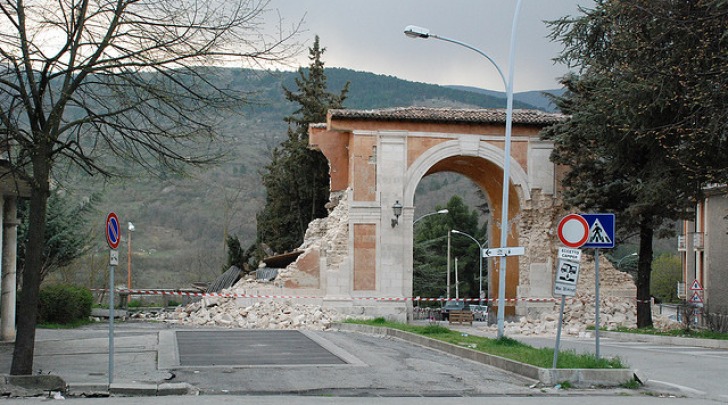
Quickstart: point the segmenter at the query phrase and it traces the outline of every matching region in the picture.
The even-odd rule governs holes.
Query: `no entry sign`
[[[585,244],[589,237],[589,226],[586,220],[581,215],[575,214],[569,214],[561,220],[558,226],[558,234],[559,238],[564,245],[570,248],[578,248]]]

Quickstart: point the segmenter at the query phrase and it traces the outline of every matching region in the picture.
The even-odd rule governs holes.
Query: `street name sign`
[[[520,256],[525,254],[525,247],[507,247],[505,248],[490,248],[482,250],[482,257],[499,257],[516,256]]]

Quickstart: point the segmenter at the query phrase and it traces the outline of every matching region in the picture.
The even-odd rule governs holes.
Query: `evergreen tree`
[[[556,142],[552,161],[571,167],[563,182],[565,204],[582,208],[617,213],[620,229],[639,232],[639,254],[637,276],[637,322],[639,327],[651,326],[650,281],[654,234],[660,226],[685,216],[693,206],[707,182],[726,178],[726,106],[725,83],[728,71],[725,58],[728,3],[714,0],[683,1],[671,0],[637,0],[632,2],[600,0],[594,9],[582,9],[583,16],[552,21],[553,38],[563,43],[565,49],[558,60],[578,69],[578,73],[564,77],[562,82],[569,91],[556,102],[569,119],[544,131],[544,136]]]
[[[414,261],[413,292],[415,296],[428,297],[446,296],[447,242],[448,233],[454,229],[469,234],[478,240],[483,246],[487,246],[487,221],[482,227],[478,226],[479,215],[477,209],[470,210],[459,196],[453,196],[448,202],[446,207],[436,206],[436,210],[447,208],[448,214],[430,216],[417,223],[415,227],[413,261]],[[464,236],[453,234],[451,238],[451,270],[454,274],[454,258],[458,257],[458,276],[460,284],[460,297],[478,298],[479,283],[478,279],[480,271],[479,248],[472,240]],[[454,275],[451,276],[451,297],[454,297]],[[483,268],[483,286],[486,290],[486,269]]]
[[[49,195],[46,217],[46,230],[44,246],[41,252],[42,262],[40,277],[41,281],[45,279],[48,274],[70,264],[76,259],[88,252],[92,245],[93,236],[87,226],[89,216],[95,212],[93,206],[97,196],[93,196],[89,201],[82,204],[75,202],[64,193],[55,192]],[[22,219],[18,227],[18,273],[22,276],[28,254],[27,241],[29,230],[29,203],[25,200],[20,200],[18,206],[18,217]]]
[[[262,174],[262,180],[267,192],[265,208],[257,215],[258,243],[264,242],[276,252],[285,252],[297,248],[301,243],[310,220],[327,216],[325,205],[328,201],[330,190],[328,161],[322,153],[308,148],[308,124],[325,122],[328,108],[341,108],[348,91],[348,82],[338,94],[328,93],[324,64],[321,58],[326,49],[319,46],[319,37],[316,35],[309,57],[311,62],[308,69],[299,69],[298,76],[295,80],[297,91],[282,88],[287,100],[298,104],[298,108],[292,115],[285,118],[289,125],[287,140],[273,152],[272,160]]]

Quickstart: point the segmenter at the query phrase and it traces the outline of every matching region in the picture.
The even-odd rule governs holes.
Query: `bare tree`
[[[44,239],[46,210],[53,168],[61,164],[75,165],[88,173],[109,176],[124,174],[128,167],[140,165],[153,171],[177,171],[189,166],[212,162],[222,149],[215,144],[219,138],[214,126],[230,107],[247,101],[245,96],[216,81],[208,66],[238,64],[247,66],[286,59],[299,49],[293,39],[298,27],[269,36],[262,32],[262,16],[266,11],[266,0],[0,0],[0,131],[8,165],[14,176],[31,184],[28,253],[41,251]],[[29,254],[25,264],[11,374],[32,374],[38,293],[40,281],[41,254]]]

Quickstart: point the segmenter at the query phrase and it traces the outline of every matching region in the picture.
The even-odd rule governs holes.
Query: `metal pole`
[[[483,285],[482,280],[483,272],[483,250],[482,245],[479,244],[479,274],[480,272],[479,279],[479,306],[483,306]]]
[[[449,230],[447,236],[447,298],[449,301],[450,297],[450,272],[451,274],[450,268],[451,246],[451,235],[450,237],[451,232]]]
[[[110,264],[109,269],[109,339],[108,347],[109,345],[108,370],[108,379],[110,386],[113,382],[114,368],[114,315],[115,317],[114,309],[114,297],[115,293],[114,288],[114,275],[116,266]]]
[[[564,309],[565,305],[565,295],[562,295],[560,307],[559,320],[557,327],[557,334],[552,366],[553,370],[557,368],[558,355],[560,348],[560,342],[562,326]]]
[[[595,337],[596,347],[595,354],[597,359],[601,358],[600,357],[600,337],[599,333],[600,327],[600,294],[599,259],[599,250],[598,247],[595,251]]]
[[[459,288],[458,269],[458,257],[456,257],[455,260],[455,291],[456,297],[455,295],[456,301],[459,300]]]
[[[511,136],[513,104],[513,86],[516,36],[517,32],[517,22],[520,11],[522,0],[518,0],[515,8],[512,26],[511,40],[509,56],[509,79],[506,86],[507,101],[504,156],[503,170],[504,170],[503,180],[501,228],[501,247],[506,249],[508,232],[509,228],[508,224],[510,171],[511,149]],[[504,336],[505,296],[507,258],[501,258],[499,275],[498,296],[497,326],[498,330],[497,337],[500,338]]]
[[[128,233],[128,241],[127,264],[127,290],[131,290],[132,286],[131,256],[132,238],[132,233],[130,230]],[[131,295],[130,291],[127,294],[127,304],[131,303]]]

